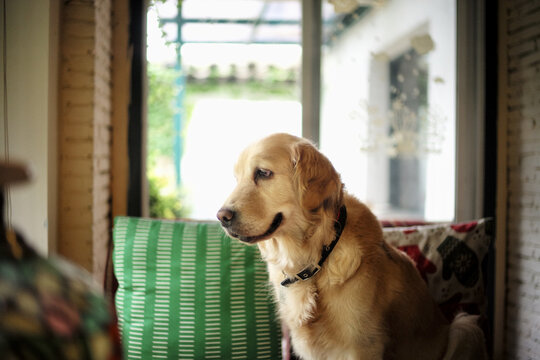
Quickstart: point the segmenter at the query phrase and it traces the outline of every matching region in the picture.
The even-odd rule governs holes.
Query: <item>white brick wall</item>
[[[540,359],[540,1],[513,1],[505,0],[506,13],[501,20],[506,22],[507,36],[507,84],[500,84],[507,87],[507,171],[508,191],[507,216],[507,232],[508,248],[506,324],[506,358],[511,359]]]
[[[73,0],[64,2],[61,21],[60,108],[59,123],[60,177],[59,252],[93,272],[96,279],[101,281],[103,277],[109,237],[110,187],[111,97],[111,0]]]

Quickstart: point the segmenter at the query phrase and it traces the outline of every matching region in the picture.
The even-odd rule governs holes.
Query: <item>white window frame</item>
[[[457,51],[456,136],[456,210],[455,217],[457,221],[464,221],[483,217],[484,171],[485,95],[485,35],[484,30],[485,24],[484,5],[482,1],[457,0]]]

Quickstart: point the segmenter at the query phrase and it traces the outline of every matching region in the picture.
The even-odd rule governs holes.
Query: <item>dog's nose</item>
[[[230,209],[226,208],[222,208],[217,212],[217,217],[221,223],[223,227],[229,227],[232,223],[233,219],[235,215],[235,212]]]

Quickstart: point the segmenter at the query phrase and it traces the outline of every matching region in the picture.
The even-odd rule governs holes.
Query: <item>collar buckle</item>
[[[304,269],[300,272],[296,274],[295,273],[295,278],[302,281],[305,281],[309,279],[316,274],[316,273],[320,271],[321,267],[320,265],[314,265],[312,264]]]
[[[316,274],[321,270],[321,265],[317,264],[311,264],[305,268],[300,272],[296,274],[292,278],[288,278],[286,274],[284,274],[285,278],[281,283],[282,286],[286,287],[298,281],[306,281],[313,277]]]

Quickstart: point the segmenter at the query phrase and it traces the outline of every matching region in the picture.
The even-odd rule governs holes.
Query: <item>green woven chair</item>
[[[115,300],[125,359],[281,359],[281,333],[267,279],[267,272],[256,247],[246,246],[227,237],[217,222],[151,220],[138,218],[118,217],[115,221],[113,234],[114,244],[113,257],[114,271],[118,284]]]

